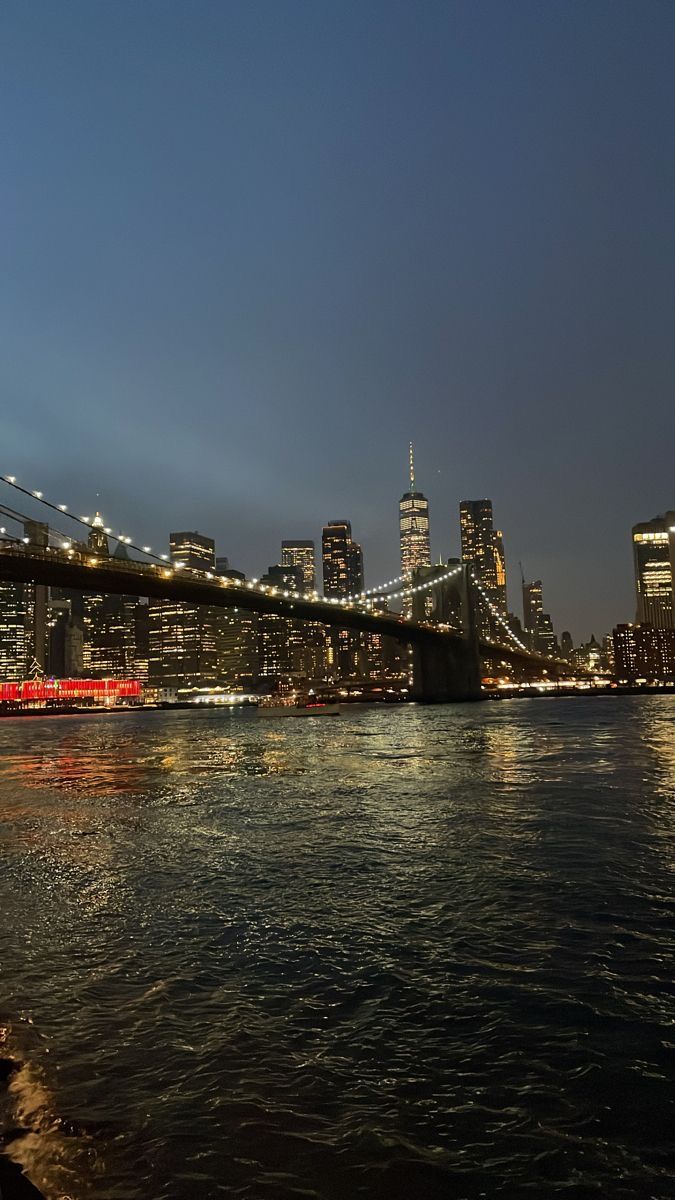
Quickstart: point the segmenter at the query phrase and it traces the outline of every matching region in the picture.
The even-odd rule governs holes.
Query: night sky
[[[397,502],[407,483],[407,441],[416,444],[418,486],[430,497],[433,555],[457,554],[459,499],[490,496],[506,540],[510,605],[520,612],[518,560],[529,577],[540,577],[555,626],[586,638],[634,615],[630,525],[675,505],[674,304],[675,6],[670,2],[464,3],[279,0],[268,2],[4,0],[0,14],[1,183],[0,348],[2,407],[0,470],[86,514],[99,505],[108,523],[163,551],[171,528],[196,528],[217,538],[218,551],[252,575],[278,560],[281,537],[319,537],[324,520],[348,516],[361,542],[370,584],[398,572]]]

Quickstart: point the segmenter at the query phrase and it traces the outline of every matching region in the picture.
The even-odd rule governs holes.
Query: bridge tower
[[[457,578],[463,638],[451,640],[436,632],[421,630],[412,645],[412,696],[422,703],[440,703],[481,699],[481,664],[476,619],[476,603],[475,590],[470,577],[470,565],[464,564]]]

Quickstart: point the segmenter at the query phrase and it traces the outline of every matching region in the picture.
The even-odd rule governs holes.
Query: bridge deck
[[[461,631],[413,621],[393,613],[379,613],[354,602],[332,601],[322,597],[216,576],[210,577],[204,572],[130,561],[98,558],[93,554],[71,549],[25,547],[14,542],[0,543],[0,580],[41,584],[88,592],[123,594],[185,603],[279,615],[296,620],[320,622],[331,627],[388,636],[407,644],[436,642],[447,646],[466,641]],[[479,650],[484,657],[499,655],[512,661],[550,668],[560,664],[555,660],[495,642],[480,641]]]

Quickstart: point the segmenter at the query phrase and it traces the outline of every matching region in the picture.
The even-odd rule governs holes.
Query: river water
[[[10,1147],[49,1200],[210,1200],[217,1197],[412,1200],[551,1197],[664,1198],[675,1195],[675,897],[675,697],[608,697],[355,709],[338,720],[262,720],[253,712],[168,712],[0,721],[0,1019],[9,1052],[25,1063],[1,1103],[0,1119],[26,1130]]]

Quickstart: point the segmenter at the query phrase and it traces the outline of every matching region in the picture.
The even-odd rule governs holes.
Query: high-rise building
[[[539,619],[539,624],[534,636],[534,640],[533,649],[539,653],[551,657],[557,657],[559,654],[559,649],[551,618],[548,613],[542,613]]]
[[[363,558],[360,545],[352,541],[351,522],[344,520],[329,521],[322,531],[322,554],[324,593],[329,598],[361,594],[364,587]],[[355,678],[359,673],[359,657],[362,644],[362,637],[353,631],[332,629],[327,637],[327,669],[330,676],[335,679]]]
[[[543,611],[543,596],[541,579],[527,583],[523,578],[522,585],[523,613],[523,622],[524,628],[528,634],[534,635],[539,626]]]
[[[313,540],[283,540],[281,544],[282,550],[281,566],[301,569],[301,584],[302,590],[312,592],[316,585],[315,562],[315,548]]]
[[[91,678],[127,678],[134,677],[136,655],[136,614],[137,600],[135,596],[95,593],[84,593],[84,632],[83,665],[84,672]],[[112,558],[122,561],[128,561],[128,553],[124,544],[119,542]]]
[[[363,591],[364,582],[362,548],[352,540],[351,523],[345,520],[334,520],[327,523],[322,532],[322,555],[324,594],[329,598],[356,595]]]
[[[675,678],[675,627],[656,627],[651,624],[623,624],[616,627],[613,632],[613,638],[615,657],[615,673],[618,681],[633,682],[639,680],[654,681],[671,680]]]
[[[149,681],[156,686],[174,688],[205,686],[219,682],[218,626],[219,609],[178,602],[151,599],[149,605]],[[182,531],[170,533],[170,555],[173,566],[213,572],[216,566],[215,541],[195,531]]]
[[[523,578],[522,583],[523,615],[523,627],[530,648],[538,653],[555,657],[560,653],[550,614],[543,612],[543,595],[541,579],[526,583]]]
[[[502,532],[494,529],[492,503],[489,499],[460,502],[460,525],[462,562],[470,565],[472,574],[481,585],[487,595],[488,601],[479,594],[477,600],[477,624],[479,632],[484,637],[498,632],[495,613],[490,611],[490,604],[504,620],[508,615],[506,580],[506,568]]]
[[[473,573],[485,590],[491,602],[504,617],[507,613],[506,568],[502,532],[494,529],[492,501],[486,499],[460,502],[460,525],[462,561],[471,565]]]
[[[19,583],[0,581],[0,683],[20,680],[25,677],[29,659],[29,632],[27,628],[27,592],[30,585]]]
[[[24,584],[24,592],[26,607],[26,618],[27,656],[31,665],[45,673],[47,658],[49,587],[41,584]],[[24,541],[32,548],[43,550],[49,545],[49,526],[45,523],[28,519],[24,524]]]
[[[273,684],[294,674],[304,674],[297,660],[297,653],[302,645],[302,630],[300,625],[277,613],[259,613],[257,619],[259,678]],[[273,564],[261,579],[261,583],[284,590],[297,591],[302,588],[302,568],[298,566],[284,566],[280,564]]]
[[[495,568],[495,604],[502,614],[506,614],[508,610],[506,580],[506,566],[503,536],[501,531],[495,530],[493,536],[493,549]]]
[[[149,660],[148,667],[150,683],[154,686],[172,688],[207,686],[218,682],[218,655],[217,634],[219,609],[151,598],[149,602]]]
[[[218,673],[220,681],[231,688],[250,691],[258,677],[258,614],[237,607],[218,610],[217,627]]]
[[[650,521],[638,524],[632,529],[636,595],[636,618],[638,624],[650,624],[657,628],[673,628],[674,622],[673,584],[675,565],[675,512],[669,512]]]
[[[134,607],[134,658],[132,675],[134,679],[146,684],[149,679],[149,633],[150,629],[149,606],[148,602],[137,602]]]
[[[214,540],[195,531],[170,532],[170,557],[173,565],[181,564],[188,568],[214,572],[216,567],[215,544]]]
[[[409,474],[410,486],[408,491],[403,494],[399,503],[399,524],[401,569],[403,576],[409,576],[414,570],[431,565],[429,506],[427,498],[416,489],[413,444],[409,444]]]
[[[317,681],[325,679],[326,669],[326,628],[319,622],[292,622],[290,634],[292,645],[293,673],[309,680]],[[316,588],[315,547],[313,540],[283,540],[282,545],[282,568],[290,567],[299,569],[301,573],[301,590],[312,593]]]
[[[2,582],[0,586],[0,681],[21,680],[34,670],[45,672],[47,664],[49,589],[45,584]],[[41,522],[26,520],[23,527],[23,542],[37,549],[44,549],[48,544],[48,526]]]

